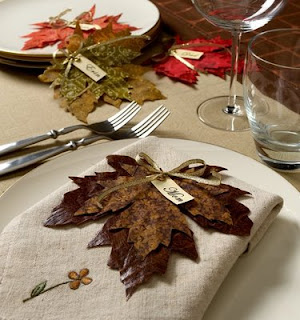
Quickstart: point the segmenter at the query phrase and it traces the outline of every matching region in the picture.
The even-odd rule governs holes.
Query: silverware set
[[[3,145],[0,145],[0,156],[12,152],[17,151],[35,143],[49,139],[55,139],[59,136],[81,129],[85,129],[91,131],[92,135],[76,140],[72,140],[65,144],[40,151],[2,162],[0,162],[0,176],[28,166],[42,161],[66,151],[76,150],[78,147],[85,146],[99,140],[114,140],[136,138],[143,138],[149,135],[170,115],[170,111],[162,105],[160,106],[137,124],[129,128],[123,128],[140,110],[141,108],[136,102],[132,102],[123,109],[111,117],[104,121],[88,125],[81,124],[50,131],[44,134],[14,142]]]

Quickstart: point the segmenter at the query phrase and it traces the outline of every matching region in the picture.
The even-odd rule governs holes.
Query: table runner
[[[250,217],[254,222],[250,237],[240,237],[204,230],[189,220],[189,224],[194,234],[196,244],[200,257],[199,261],[194,262],[178,255],[171,256],[166,275],[152,278],[147,284],[140,287],[130,300],[126,302],[124,285],[120,282],[118,272],[110,269],[106,266],[110,249],[105,247],[90,249],[86,248],[88,242],[99,231],[104,220],[76,228],[67,228],[51,229],[43,227],[43,223],[50,214],[52,209],[61,199],[63,193],[74,188],[72,183],[67,184],[13,220],[6,228],[0,237],[0,271],[1,277],[0,300],[0,319],[16,319],[122,319],[201,319],[206,309],[218,288],[237,259],[250,246],[250,250],[256,245],[278,212],[282,199],[231,177],[225,177],[224,182],[248,191],[253,195],[240,201],[251,209]],[[183,154],[167,146],[158,139],[150,137],[137,142],[116,153],[133,156],[142,151],[150,155],[162,168],[168,170],[193,156],[189,154]],[[75,291],[70,290],[68,286],[61,286],[25,303],[21,301],[28,297],[36,284],[47,280],[50,286],[65,280],[69,271],[78,270],[88,267],[94,282]],[[109,170],[105,160],[86,171],[81,176],[99,171]]]
[[[230,33],[208,22],[196,9],[193,5],[191,0],[150,0],[159,8],[164,24],[173,32],[188,40],[202,36],[208,38],[212,38],[216,36],[220,36],[223,38],[230,38]],[[287,4],[279,14],[272,19],[272,21],[257,30],[243,34],[242,40],[245,44],[256,34],[263,31],[280,28],[292,28],[290,27],[299,28],[300,26],[300,5],[298,0],[287,0]]]

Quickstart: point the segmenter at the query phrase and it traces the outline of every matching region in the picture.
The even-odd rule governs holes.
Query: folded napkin
[[[126,301],[124,285],[120,281],[118,271],[110,269],[107,265],[111,247],[87,249],[87,245],[101,228],[105,219],[77,227],[47,228],[43,226],[44,221],[48,218],[52,210],[61,200],[64,193],[77,187],[71,181],[13,220],[4,230],[0,239],[0,273],[1,277],[0,296],[0,319],[28,319],[32,320],[39,319],[49,320],[60,319],[82,319],[87,320],[108,319],[201,319],[218,288],[240,255],[258,242],[278,212],[282,199],[278,196],[265,192],[225,174],[223,182],[248,191],[253,195],[238,199],[251,210],[249,217],[254,223],[249,237],[242,237],[205,230],[188,219],[189,228],[194,232],[194,237],[200,258],[196,262],[176,254],[171,254],[166,275],[155,276],[137,290],[130,299]],[[171,148],[158,138],[150,137],[134,143],[115,153],[134,157],[140,152],[145,152],[165,170],[172,169],[184,161],[194,157],[189,154],[184,154]],[[32,288],[46,280],[48,287],[68,280],[68,272],[72,270],[78,272],[86,267],[91,271],[88,276],[94,280],[88,285],[83,285],[77,290],[70,290],[69,285],[61,285],[24,303],[22,301],[30,295]],[[102,171],[112,170],[104,160],[82,174],[82,176]],[[218,166],[218,158],[214,164]]]

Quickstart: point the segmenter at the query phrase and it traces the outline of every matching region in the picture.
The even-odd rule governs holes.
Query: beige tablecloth
[[[213,96],[227,93],[228,82],[211,75],[201,75],[196,86],[189,86],[179,82],[175,82],[166,77],[161,77],[152,72],[148,72],[145,77],[154,82],[167,98],[166,100],[145,103],[140,113],[135,117],[135,121],[139,120],[162,103],[171,111],[171,115],[159,129],[155,131],[155,135],[161,137],[179,138],[199,141],[221,146],[241,153],[259,161],[250,131],[240,132],[227,132],[211,128],[203,124],[198,118],[196,112],[198,104],[202,101]],[[53,90],[38,80],[37,75],[42,71],[36,71],[25,69],[21,69],[0,65],[1,88],[0,93],[0,144],[6,143],[46,132],[51,129],[63,127],[79,123],[73,116],[60,108],[57,101],[53,99]],[[31,169],[24,169],[0,178],[0,195],[29,171]],[[91,122],[103,120],[117,111],[114,107],[107,105],[99,106],[89,117],[87,121]],[[60,138],[56,141],[50,140],[31,147],[32,152],[47,145],[60,144],[64,141],[84,135],[83,130]],[[300,174],[279,173],[300,191]],[[0,159],[7,160],[10,156],[5,156]],[[237,88],[242,94],[242,87]]]

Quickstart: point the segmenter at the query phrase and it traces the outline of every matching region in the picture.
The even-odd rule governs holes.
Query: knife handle
[[[5,154],[19,150],[25,147],[45,140],[50,139],[56,139],[58,136],[72,132],[78,129],[82,129],[83,126],[79,125],[76,125],[68,127],[57,130],[51,130],[44,134],[39,135],[32,137],[9,143],[2,145],[0,145],[0,156],[5,155]]]
[[[101,139],[110,139],[104,136],[96,135],[90,137],[79,139],[81,140],[73,141],[73,140],[63,145],[46,149],[10,160],[6,161],[0,163],[0,176],[17,170],[31,165],[47,159],[51,157],[59,154],[69,150],[76,150],[80,146],[86,145]]]

